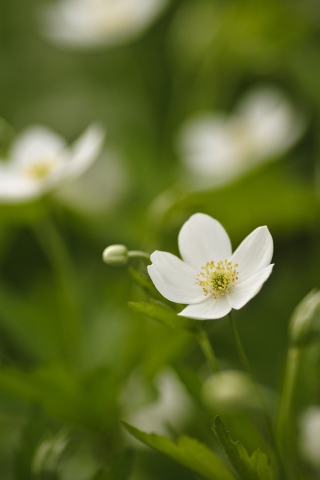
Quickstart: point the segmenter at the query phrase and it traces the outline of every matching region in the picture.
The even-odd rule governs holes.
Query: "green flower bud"
[[[292,315],[289,327],[289,333],[291,342],[296,346],[300,347],[305,346],[319,339],[320,337],[320,291],[312,290],[297,306]]]
[[[103,253],[102,257],[104,262],[109,265],[123,265],[127,263],[129,258],[128,254],[128,250],[126,246],[122,245],[118,244],[120,245],[112,245],[107,247],[103,252]]]
[[[208,407],[214,411],[219,411],[227,414],[241,410],[245,411],[260,410],[261,404],[256,389],[249,376],[244,372],[233,370],[225,370],[206,379],[203,385],[202,394],[203,401]],[[266,403],[271,406],[274,402],[273,393],[265,387],[260,387]]]

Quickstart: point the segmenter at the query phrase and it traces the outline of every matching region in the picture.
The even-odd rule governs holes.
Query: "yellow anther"
[[[237,275],[238,273],[236,269],[238,267],[238,263],[233,265],[231,261],[225,260],[215,263],[214,261],[208,262],[200,269],[202,269],[197,276],[196,280],[196,284],[200,285],[203,290],[205,295],[212,294],[216,298],[221,295],[231,292],[230,291],[233,287],[238,279]]]
[[[44,159],[41,161],[39,161],[31,165],[27,168],[26,173],[31,177],[35,179],[42,179],[46,177],[52,170],[55,162],[51,159]]]

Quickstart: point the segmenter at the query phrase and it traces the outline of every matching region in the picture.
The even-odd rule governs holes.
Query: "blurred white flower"
[[[167,4],[169,0],[59,0],[57,3],[44,7],[42,11],[42,28],[45,35],[53,41],[62,45],[68,45],[74,47],[87,47],[103,45],[111,45],[125,42],[136,37],[147,28],[150,23],[158,16]]]
[[[123,159],[120,154],[108,146],[102,152],[86,174],[69,182],[58,189],[56,196],[65,204],[84,215],[90,216],[93,214],[99,214],[111,209],[125,196],[130,184],[130,178]]]
[[[212,375],[205,380],[202,390],[202,397],[204,401],[213,411],[217,411],[225,413],[239,412],[239,410],[257,410],[261,409],[261,402],[259,398],[255,387],[250,378],[245,372],[234,370],[224,370],[218,375]],[[275,403],[275,396],[273,392],[266,387],[260,385],[259,387],[263,394],[264,399],[269,407],[273,407]]]
[[[140,407],[133,412],[130,412],[130,405],[132,402],[132,396],[126,396],[126,403],[128,404],[125,415],[126,420],[142,430],[150,433],[154,432],[158,434],[166,434],[170,433],[170,429],[178,429],[182,424],[188,420],[190,412],[192,408],[192,403],[184,388],[175,372],[169,368],[161,372],[155,379],[155,385],[158,392],[158,398],[153,402]],[[139,386],[135,378],[135,390],[139,396]]]
[[[189,304],[179,315],[199,320],[216,319],[223,317],[233,309],[240,309],[259,292],[263,284],[271,274],[273,266],[270,262],[273,254],[273,240],[267,227],[260,227],[254,230],[240,245],[232,255],[231,243],[227,233],[218,221],[205,214],[197,213],[191,217],[181,228],[178,239],[180,253],[183,260],[167,252],[155,251],[151,256],[152,265],[148,267],[148,272],[155,286],[164,297],[176,303]]]
[[[307,460],[317,468],[320,469],[320,454],[319,456],[320,448],[320,406],[311,406],[302,416],[300,422],[300,448],[302,453]]]
[[[208,177],[217,184],[227,181],[252,168],[257,164],[281,155],[299,138],[305,127],[305,122],[281,92],[271,87],[252,90],[240,102],[234,114],[228,116],[221,114],[204,114],[188,121],[182,128],[178,141],[178,147],[183,163],[194,174]]]
[[[101,150],[105,133],[99,125],[91,125],[72,145],[67,146],[65,140],[47,128],[40,126],[33,126],[26,129],[15,138],[8,153],[8,158],[0,160],[0,202],[9,203],[19,203],[35,199],[61,185],[67,180],[74,179],[80,175],[94,162]]]

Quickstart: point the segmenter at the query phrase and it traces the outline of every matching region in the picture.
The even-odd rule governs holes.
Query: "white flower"
[[[176,373],[172,369],[167,369],[160,372],[156,377],[154,382],[158,393],[157,399],[151,403],[147,403],[137,408],[133,408],[135,398],[143,393],[143,385],[137,380],[136,376],[128,380],[132,382],[132,385],[128,385],[126,390],[123,395],[124,401],[124,417],[131,423],[143,431],[165,435],[172,432],[172,428],[176,429],[186,422],[190,415],[192,408],[192,404],[187,394]]]
[[[178,146],[183,162],[190,171],[196,174],[212,177],[218,183],[231,179],[251,168],[257,164],[280,155],[286,151],[299,137],[304,129],[305,123],[281,92],[270,87],[266,87],[251,91],[242,100],[234,114],[229,116],[221,114],[204,114],[187,122],[181,132]]]
[[[320,469],[320,458],[319,454],[320,450],[320,406],[313,406],[308,408],[301,418],[300,423],[300,448],[303,454],[307,460],[317,468]]]
[[[74,47],[80,47],[119,44],[136,37],[157,17],[167,4],[169,0],[61,0],[53,5],[48,5],[43,11],[42,17],[44,34],[55,42]]]
[[[273,241],[267,227],[260,227],[253,231],[240,245],[236,251],[232,254],[230,239],[221,224],[216,220],[205,214],[197,213],[190,218],[181,228],[178,239],[179,248],[182,260],[167,252],[155,251],[151,256],[152,265],[148,267],[149,274],[156,287],[163,296],[170,301],[189,305],[179,315],[200,320],[221,318],[229,313],[232,308],[239,309],[258,293],[271,273],[273,267],[270,263],[273,252]]]
[[[99,154],[103,143],[104,131],[97,125],[91,125],[70,147],[66,144],[65,140],[47,128],[40,126],[29,127],[16,137],[10,149],[7,160],[0,161],[0,202],[17,203],[35,199],[61,185],[65,180],[75,178],[81,174],[89,167]]]

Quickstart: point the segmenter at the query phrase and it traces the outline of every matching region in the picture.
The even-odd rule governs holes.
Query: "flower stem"
[[[213,372],[214,373],[219,373],[220,369],[217,362],[213,348],[210,342],[207,334],[205,330],[201,328],[202,329],[199,329],[195,335],[199,345]]]
[[[36,226],[35,231],[36,236],[46,255],[52,268],[57,288],[63,303],[63,308],[65,313],[59,321],[59,330],[64,346],[64,355],[67,362],[71,364],[78,361],[80,352],[81,338],[79,326],[79,312],[76,298],[75,279],[76,277],[68,250],[65,245],[64,241],[54,224],[48,220]]]
[[[282,460],[278,447],[278,444],[275,437],[272,421],[263,397],[259,386],[255,379],[252,369],[244,349],[234,321],[231,311],[228,316],[234,339],[242,365],[244,369],[248,374],[255,388],[258,400],[259,400],[270,440],[273,446],[275,455],[277,460],[280,473],[283,480],[286,478]]]
[[[234,321],[231,311],[228,315],[229,321],[232,331],[234,339],[238,352],[243,368],[244,368],[252,379],[254,379],[253,373],[249,362],[244,349]]]
[[[298,376],[301,357],[301,349],[295,346],[291,346],[288,351],[286,366],[284,379],[284,383],[278,415],[278,421],[277,428],[280,447],[285,455],[292,453],[291,450],[292,440],[294,433],[292,430],[292,421],[293,399]]]
[[[133,250],[128,252],[128,257],[131,258],[140,258],[144,260],[146,260],[150,262],[150,254],[149,254],[145,252],[136,250]]]

